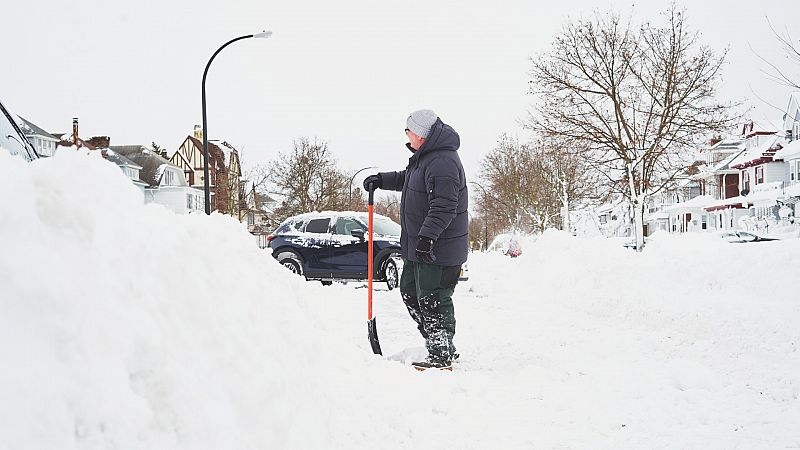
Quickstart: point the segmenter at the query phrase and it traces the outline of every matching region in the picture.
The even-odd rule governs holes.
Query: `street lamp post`
[[[269,38],[272,34],[271,30],[262,32],[238,37],[227,42],[216,50],[209,60],[205,68],[202,80],[202,110],[203,132],[204,177],[205,209],[206,214],[210,215],[211,211],[210,196],[209,161],[208,142],[206,108],[206,89],[205,89],[207,73],[212,62],[219,52],[229,45],[237,41],[250,38]]]
[[[371,167],[365,167],[361,169],[354,173],[350,180],[349,187],[349,191],[348,208],[352,207],[352,184],[357,174],[365,170],[378,168],[374,166],[369,166]]]

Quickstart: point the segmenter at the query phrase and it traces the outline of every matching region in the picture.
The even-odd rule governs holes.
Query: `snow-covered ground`
[[[800,240],[730,245],[711,235],[655,237],[640,255],[612,240],[575,238],[556,232],[546,233],[514,260],[497,254],[472,254],[469,281],[459,285],[455,297],[458,326],[455,342],[462,357],[453,372],[415,372],[408,364],[424,355],[423,344],[396,291],[377,291],[375,308],[384,358],[372,356],[366,336],[366,288],[352,284],[326,287],[288,275],[235,221],[223,216],[177,216],[156,205],[143,206],[138,193],[115,166],[95,157],[68,153],[29,164],[0,152],[0,190],[4,205],[0,218],[0,449],[225,449],[419,449],[638,448],[755,449],[800,448],[800,283]]]

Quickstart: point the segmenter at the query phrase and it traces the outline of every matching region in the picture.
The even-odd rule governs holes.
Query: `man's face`
[[[410,146],[415,150],[417,150],[425,143],[425,138],[420,137],[412,131],[407,128],[406,127],[405,132],[410,142]]]

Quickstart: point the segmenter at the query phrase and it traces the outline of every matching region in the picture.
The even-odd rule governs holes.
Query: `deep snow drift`
[[[177,216],[156,205],[143,206],[135,188],[110,164],[97,157],[68,153],[29,164],[0,152],[0,188],[4,207],[0,217],[0,363],[0,449],[175,448],[320,448],[800,448],[800,329],[799,240],[732,245],[710,235],[656,236],[641,255],[623,248],[617,240],[575,238],[548,231],[514,260],[497,254],[472,254],[469,280],[456,289],[457,345],[462,357],[454,372],[416,372],[407,365],[425,351],[396,291],[377,291],[375,308],[384,358],[371,355],[366,337],[366,289],[354,284],[325,287],[289,275],[232,219],[217,215]]]

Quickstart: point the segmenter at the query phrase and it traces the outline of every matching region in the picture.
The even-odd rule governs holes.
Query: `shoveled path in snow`
[[[575,245],[575,241],[556,234],[545,236],[528,254],[514,260],[498,255],[472,255],[470,281],[459,285],[455,297],[458,322],[456,344],[462,356],[453,373],[415,372],[407,364],[425,355],[423,344],[396,291],[377,290],[375,302],[383,358],[371,356],[366,337],[366,289],[335,285],[320,303],[319,318],[365,355],[365,365],[353,369],[351,381],[339,380],[328,391],[337,410],[332,431],[336,448],[755,448],[799,448],[800,388],[798,342],[798,304],[787,287],[763,288],[758,298],[736,283],[682,254],[693,243],[665,238],[642,255],[620,248],[610,240]],[[718,246],[716,241],[701,241],[701,248],[739,256],[764,257],[787,247]],[[351,319],[361,315],[363,324]]]

